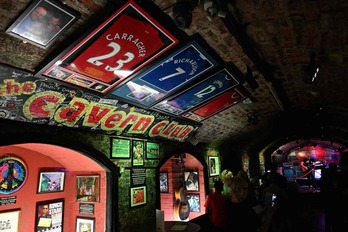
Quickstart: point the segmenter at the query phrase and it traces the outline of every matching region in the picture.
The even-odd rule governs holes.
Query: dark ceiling
[[[278,139],[314,138],[344,142],[347,136],[348,106],[347,94],[348,26],[348,2],[344,0],[269,0],[235,1],[213,0],[219,14],[214,16],[214,8],[208,8],[210,2],[201,0],[194,6],[192,14],[192,24],[186,29],[182,29],[189,35],[199,33],[225,62],[231,62],[245,75],[257,82],[258,87],[250,84],[249,80],[243,84],[251,93],[250,98],[221,112],[206,120],[191,140],[195,144],[199,142],[220,142],[226,140],[245,145],[252,146]],[[0,63],[9,65],[35,73],[42,62],[55,54],[57,50],[62,50],[61,44],[74,38],[77,32],[85,29],[87,23],[93,22],[96,16],[112,5],[115,0],[67,0],[63,3],[81,13],[81,18],[48,48],[44,49],[26,43],[5,33],[8,27],[31,2],[27,0],[17,1],[0,0],[0,12],[2,20],[0,22]],[[314,83],[305,83],[303,77],[311,56],[320,67],[320,72]],[[154,3],[172,18],[172,7],[176,0],[155,0]]]

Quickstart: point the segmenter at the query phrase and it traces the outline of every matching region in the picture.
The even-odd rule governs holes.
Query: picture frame
[[[1,229],[2,231],[7,232],[5,231],[12,232],[19,232],[19,225],[21,213],[21,210],[19,209],[15,209],[13,210],[0,211],[0,215],[1,221],[5,222],[7,222],[2,224]]]
[[[134,207],[143,205],[147,204],[147,199],[146,186],[139,186],[135,187],[130,187],[129,189],[130,203],[130,207]]]
[[[187,191],[190,192],[198,192],[199,190],[199,176],[198,171],[185,171],[185,186]]]
[[[181,115],[181,117],[189,119],[198,122],[200,122],[207,119],[212,116],[238,103],[243,101],[244,100],[250,95],[248,91],[243,86],[239,86],[228,90],[216,98],[212,99],[212,100],[205,103]]]
[[[208,158],[209,160],[209,172],[210,176],[219,176],[220,174],[220,168],[219,157],[217,156],[212,156]]]
[[[60,192],[64,191],[65,177],[65,170],[63,171],[40,171],[39,174],[38,193],[47,193]]]
[[[169,191],[168,174],[168,172],[160,172],[159,175],[159,180],[160,192],[163,193],[168,193]]]
[[[200,201],[200,195],[198,194],[187,194],[187,198],[190,206],[190,212],[201,212]]]
[[[146,159],[150,159],[148,160],[155,159],[159,159],[160,152],[159,148],[160,149],[159,143],[151,141],[146,141]]]
[[[0,175],[0,194],[11,194],[16,192],[22,188],[25,184],[26,181],[28,177],[28,170],[26,165],[24,161],[21,159],[12,155],[5,155],[1,157],[0,158],[0,169],[2,173],[9,173],[6,175]],[[13,178],[16,178],[16,181],[13,181]]]
[[[110,151],[111,157],[109,158],[114,159],[129,159],[131,155],[131,141],[130,139],[122,138],[114,138],[112,137],[110,138],[111,142],[111,153]]]
[[[77,175],[76,178],[76,201],[81,202],[99,202],[100,198],[100,176],[98,175]]]
[[[144,145],[145,145],[144,141],[140,140],[132,140],[132,165],[135,166],[143,166],[144,164],[144,159],[145,149]]]
[[[61,232],[63,231],[64,213],[64,199],[62,198],[63,199],[58,199],[46,201],[37,202],[36,204],[35,225],[35,232],[48,231],[52,231],[49,229],[54,229],[54,231]]]
[[[221,59],[199,34],[195,34],[191,36],[172,52],[168,55],[158,60],[147,69],[140,73],[138,73],[126,83],[121,86],[119,86],[114,90],[110,94],[115,96],[140,107],[149,109],[153,105],[169,96],[171,94],[183,88],[222,63]],[[178,60],[190,60],[190,62],[175,62]],[[192,68],[192,63],[197,64],[198,67]]]
[[[87,231],[90,232],[94,232],[95,230],[95,218],[81,217],[76,217],[76,227],[75,232],[83,232]]]
[[[175,32],[170,32],[159,22],[144,9],[149,7],[149,3],[144,4],[140,1],[128,0],[129,1],[118,3],[114,6],[117,10],[110,16],[98,25],[93,27],[83,35],[71,46],[35,74],[38,77],[48,77],[62,81],[66,83],[88,89],[97,93],[104,94],[124,81],[134,73],[165,52],[179,42],[179,35],[175,35]],[[122,38],[125,34],[130,36],[126,39]],[[119,34],[121,30],[124,34]],[[158,9],[154,7],[153,11]]]
[[[220,95],[224,92],[232,88],[237,86],[240,82],[236,77],[232,70],[226,67],[215,69],[213,73],[208,77],[187,89],[170,98],[168,98],[154,105],[152,109],[166,113],[173,114],[177,116],[208,101],[215,98]]]
[[[14,22],[5,32],[10,35],[44,49],[48,47],[65,31],[76,21],[80,18],[80,13],[69,7],[55,0],[34,0],[28,7]]]

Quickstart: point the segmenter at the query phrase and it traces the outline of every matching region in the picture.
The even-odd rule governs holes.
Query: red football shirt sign
[[[91,46],[73,61],[67,68],[106,83],[110,83],[114,81],[122,80],[129,75],[130,71],[134,70],[137,65],[150,57],[155,52],[161,48],[164,44],[161,40],[159,33],[151,24],[139,20],[125,14],[122,14],[112,26],[101,35],[99,39],[94,42]]]
[[[178,43],[178,39],[170,33],[151,17],[138,5],[133,1],[129,1],[97,28],[91,32],[88,36],[84,36],[79,43],[62,56],[62,58],[57,60],[47,69],[41,73],[44,75],[99,92],[104,93],[117,85],[123,81],[133,73],[143,67],[157,57]]]

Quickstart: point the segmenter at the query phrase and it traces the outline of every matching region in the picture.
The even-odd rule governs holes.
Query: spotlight
[[[311,55],[309,64],[308,65],[305,70],[303,77],[303,78],[304,83],[309,83],[307,84],[313,83],[316,79],[318,75],[320,69],[320,65],[319,65],[315,62],[315,58],[314,55]]]
[[[195,1],[185,0],[180,0],[173,5],[173,18],[175,23],[179,28],[184,29],[188,28],[191,25],[192,21],[192,12],[195,5],[196,7],[197,3]]]

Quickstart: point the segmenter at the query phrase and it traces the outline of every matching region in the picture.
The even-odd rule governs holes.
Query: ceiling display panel
[[[164,98],[180,89],[195,80],[199,77],[215,67],[221,62],[220,58],[209,46],[200,35],[196,34],[191,37],[189,41],[176,50],[169,56],[163,58],[146,71],[137,75],[129,81],[115,90],[112,94],[134,104],[147,108]]]
[[[229,90],[217,97],[203,105],[183,114],[182,117],[193,120],[193,121],[200,122],[214,115],[215,114],[220,112],[242,101],[248,97],[249,95],[248,91],[242,86],[237,87]]]
[[[77,44],[63,53],[60,58],[52,62],[36,74],[53,78],[98,92],[105,93],[129,77],[129,76],[178,43],[178,39],[173,33],[169,33],[160,23],[156,21],[142,8],[134,1],[129,1],[93,31],[87,35],[82,36]]]
[[[225,68],[215,73],[211,76],[182,93],[168,100],[165,100],[153,106],[153,109],[156,110],[162,111],[166,113],[172,114],[177,116],[190,109],[194,108],[203,103],[218,96],[227,90],[236,86],[240,83],[227,68]]]

